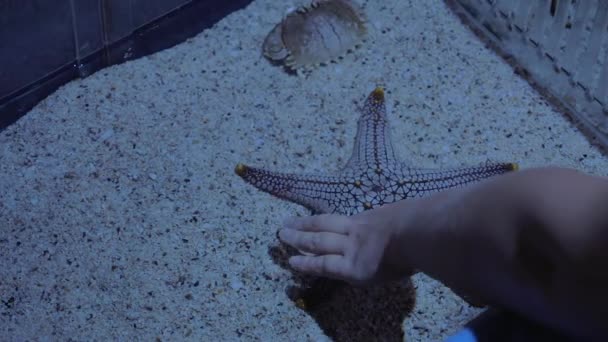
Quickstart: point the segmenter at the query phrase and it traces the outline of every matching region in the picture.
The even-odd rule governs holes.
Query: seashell
[[[282,21],[273,28],[267,36],[263,44],[263,54],[272,61],[283,62],[285,66],[292,70],[304,69],[335,60],[357,47],[364,39],[367,33],[366,20],[362,12],[355,4],[348,0],[316,0],[308,6],[301,7],[287,14]]]

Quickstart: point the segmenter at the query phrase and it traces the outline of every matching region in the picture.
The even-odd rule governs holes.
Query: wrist
[[[447,264],[453,264],[452,272],[461,267],[456,264],[462,254],[464,246],[461,234],[453,228],[462,220],[462,214],[463,196],[467,189],[451,189],[422,198],[402,201],[395,204],[393,219],[395,223],[388,254],[391,258],[391,262],[403,264],[412,269],[423,272],[434,278],[444,278],[444,274]]]
[[[437,195],[421,198],[404,200],[386,205],[377,209],[379,211],[374,216],[382,221],[381,226],[385,228],[389,237],[385,253],[385,263],[399,275],[407,275],[420,271],[427,272],[427,264],[431,253],[438,252],[435,244],[437,239],[436,228],[440,225],[437,221],[443,219],[444,215],[440,208],[445,200],[445,194],[435,194]]]

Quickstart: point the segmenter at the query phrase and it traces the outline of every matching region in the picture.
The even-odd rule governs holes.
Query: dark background
[[[34,0],[0,0],[0,131],[15,121],[61,85],[77,77],[85,77],[104,67],[140,57],[175,45],[199,33],[232,12],[246,6],[251,0]]]

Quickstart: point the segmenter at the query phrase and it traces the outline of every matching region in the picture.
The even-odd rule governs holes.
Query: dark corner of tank
[[[76,78],[83,78],[105,67],[141,57],[176,45],[210,27],[226,15],[247,5],[251,0],[224,1],[220,0],[6,0],[0,2],[0,91],[0,132],[24,115],[38,103],[62,85]]]

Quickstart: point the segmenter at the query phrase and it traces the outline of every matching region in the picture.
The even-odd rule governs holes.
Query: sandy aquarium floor
[[[293,305],[284,293],[292,274],[276,265],[268,255],[268,247],[276,241],[275,233],[285,216],[308,214],[303,208],[271,197],[244,183],[233,171],[238,162],[285,171],[310,172],[338,170],[350,155],[358,114],[356,108],[377,84],[386,88],[392,134],[398,154],[415,166],[439,168],[483,163],[487,160],[519,162],[522,168],[549,164],[573,167],[595,174],[606,174],[608,161],[559,113],[554,110],[494,54],[485,48],[449,11],[442,1],[362,1],[373,31],[373,39],[338,64],[329,64],[305,78],[289,75],[260,56],[260,46],[265,35],[295,1],[259,0],[190,40],[171,49],[100,71],[85,79],[69,83],[35,107],[30,113],[0,134],[0,337],[9,340],[41,339],[106,340],[268,340],[315,341],[328,339],[314,319]],[[416,276],[417,305],[403,323],[407,340],[442,340],[478,313],[440,284],[424,276]]]

